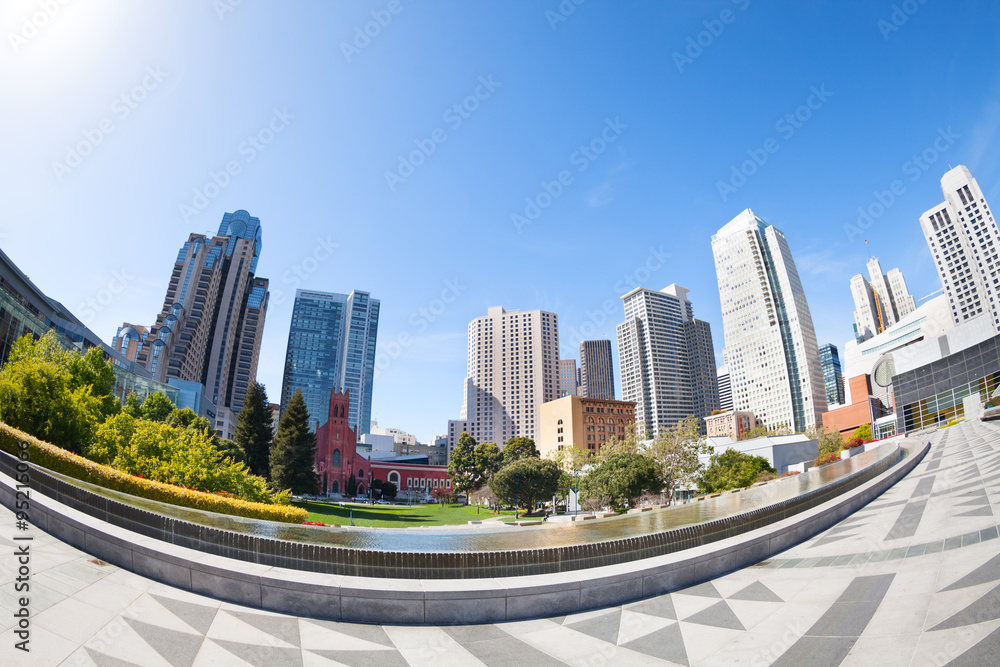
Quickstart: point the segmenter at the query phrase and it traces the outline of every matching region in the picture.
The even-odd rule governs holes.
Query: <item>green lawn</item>
[[[350,504],[343,506],[318,502],[295,502],[294,505],[305,508],[309,513],[308,520],[335,525],[350,525],[352,509],[355,526],[404,528],[410,526],[460,525],[472,521],[494,517],[499,515],[482,507],[477,516],[476,506],[448,505],[435,504],[407,506],[403,505],[372,505]],[[514,512],[504,512],[500,515],[505,516]]]

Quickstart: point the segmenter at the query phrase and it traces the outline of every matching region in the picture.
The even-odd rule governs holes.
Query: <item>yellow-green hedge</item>
[[[305,509],[288,505],[273,505],[251,502],[183,488],[177,486],[133,476],[105,465],[99,464],[43,441],[0,422],[0,449],[16,456],[20,455],[20,442],[29,442],[29,462],[68,476],[113,490],[152,500],[185,507],[238,516],[291,523],[303,523],[309,515]]]

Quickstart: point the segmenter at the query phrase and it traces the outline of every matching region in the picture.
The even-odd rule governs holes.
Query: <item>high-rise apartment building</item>
[[[217,425],[228,438],[237,413],[241,412],[246,391],[256,379],[258,359],[268,300],[268,280],[255,276],[262,245],[261,221],[242,210],[224,214],[217,236],[191,234],[178,253],[162,308],[153,326],[140,335],[135,327],[126,326],[120,329],[113,347],[135,355],[135,360],[150,371],[155,381],[166,383],[173,379],[201,383],[205,389],[205,397],[217,407]],[[132,347],[132,336],[142,337]]]
[[[712,339],[708,323],[694,319],[692,306],[687,297],[689,289],[673,284],[659,291],[638,287],[622,297],[626,320],[617,327],[623,400],[636,402],[636,421],[642,423],[647,433],[657,433],[690,416],[703,418],[719,407],[717,380]]]
[[[563,359],[559,361],[559,396],[561,397],[578,395],[579,390],[578,381],[579,375],[575,359]]]
[[[717,379],[719,399],[719,409],[725,411],[729,411],[733,410],[733,400],[731,382],[728,366],[725,364],[717,369]]]
[[[348,425],[360,436],[370,432],[375,353],[380,303],[367,292],[353,291],[349,294],[330,293],[299,289],[296,293],[286,353],[281,396],[282,414],[297,389],[301,389],[310,417],[311,428],[327,423],[331,391],[349,392]]]
[[[501,446],[511,437],[519,436],[537,439],[540,425],[540,404],[559,398],[559,367],[558,324],[556,314],[538,310],[526,312],[512,311],[497,306],[489,308],[487,316],[474,319],[469,325],[467,374],[461,418],[449,423],[449,449],[453,448],[460,433],[459,429],[469,432],[478,442],[494,442]]]
[[[746,209],[713,235],[712,243],[721,301],[727,363],[729,367],[735,411],[752,411],[767,428],[785,425],[797,432],[802,432],[820,422],[820,415],[826,411],[826,397],[813,322],[794,261],[783,233]]]
[[[819,347],[819,356],[824,382],[827,405],[843,405],[845,401],[845,388],[838,348],[833,344],[829,343]]]
[[[915,309],[915,301],[908,291],[901,271],[897,268],[891,269],[887,274],[883,274],[878,258],[872,257],[867,264],[870,280],[865,279],[860,273],[851,278],[851,289],[855,304],[855,337],[858,342],[862,342],[884,331],[898,322]]]
[[[615,392],[611,340],[604,339],[591,341],[582,341],[580,345],[580,354],[581,366],[580,370],[581,384],[580,395],[588,398],[602,400],[615,400]]]
[[[945,173],[940,182],[945,200],[920,216],[920,223],[935,263],[950,306],[952,318],[956,325],[980,315],[988,317],[995,332],[1000,331],[1000,232],[982,191],[966,166],[960,165]]]

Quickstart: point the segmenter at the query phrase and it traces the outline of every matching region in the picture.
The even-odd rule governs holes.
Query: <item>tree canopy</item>
[[[309,414],[300,389],[297,389],[280,420],[274,446],[270,455],[270,469],[272,482],[278,489],[290,489],[293,494],[310,494],[316,492],[319,482],[315,469],[316,437],[309,429]]]
[[[248,467],[255,474],[270,478],[270,457],[274,433],[273,418],[264,386],[254,381],[249,388],[245,396],[244,405],[238,416],[238,421],[234,434],[234,441],[245,453]]]
[[[699,434],[699,419],[692,416],[681,421],[669,430],[663,429],[648,449],[648,454],[654,462],[663,485],[664,492],[672,499],[676,487],[693,485],[702,466],[699,459],[699,455],[711,453],[712,449]]]
[[[524,437],[512,437],[505,443],[502,451],[503,457],[503,466],[526,457],[533,457],[537,458],[540,456],[533,439]]]
[[[755,483],[761,473],[769,473],[774,474],[776,472],[765,457],[743,453],[736,449],[730,448],[719,454],[715,454],[711,457],[709,465],[702,473],[698,481],[699,490],[703,493],[715,493],[732,489],[748,487]]]
[[[591,470],[583,480],[581,487],[582,495],[589,498],[598,500],[600,505],[609,504],[615,507],[628,507],[632,500],[647,493],[658,493],[662,488],[662,482],[652,459],[638,452],[620,451],[607,456]]]
[[[551,497],[558,491],[562,472],[553,460],[527,456],[504,466],[493,475],[489,482],[489,487],[495,496],[504,503],[532,508],[537,503]]]

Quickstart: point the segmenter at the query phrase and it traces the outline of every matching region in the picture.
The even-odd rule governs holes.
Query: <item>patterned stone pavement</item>
[[[1000,426],[966,422],[931,435],[932,449],[912,473],[868,506],[828,530],[770,560],[687,589],[625,605],[568,616],[490,625],[429,627],[364,625],[321,621],[262,612],[178,590],[103,563],[37,530],[33,531],[31,594],[31,654],[14,650],[16,558],[0,556],[0,665],[97,665],[101,667],[220,665],[364,665],[513,665],[517,666],[651,664],[708,665],[997,665],[1000,648],[1000,546],[995,505],[1000,504]],[[14,550],[14,517],[8,510],[0,510],[0,547],[8,554]]]

